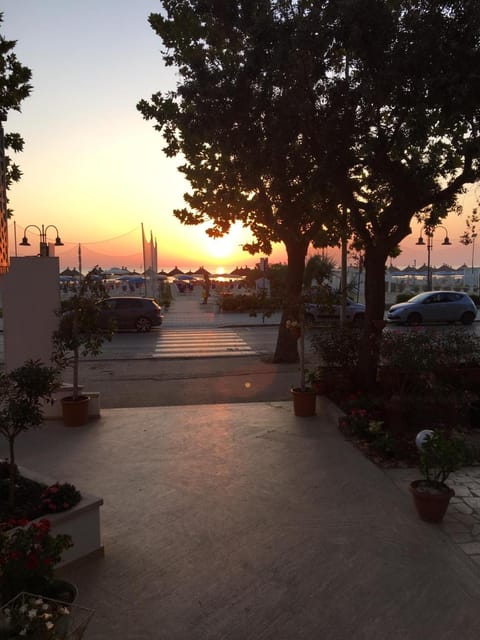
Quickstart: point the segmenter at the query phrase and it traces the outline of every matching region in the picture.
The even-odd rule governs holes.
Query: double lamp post
[[[433,287],[432,282],[431,253],[433,245],[433,237],[436,229],[441,228],[445,233],[445,237],[441,245],[448,246],[452,244],[448,236],[448,231],[444,226],[440,225],[430,226],[426,224],[423,228],[426,238],[425,242],[421,229],[420,236],[415,244],[418,245],[427,247],[427,290],[431,291]]]
[[[56,233],[56,238],[53,246],[64,246],[64,243],[61,241],[57,227],[55,225],[51,225],[45,226],[42,223],[41,227],[34,225],[28,225],[24,230],[24,235],[21,242],[18,244],[21,246],[31,246],[27,238],[27,233],[28,229],[32,228],[36,229],[39,233],[40,237],[40,251],[39,255],[42,257],[49,257],[49,245],[47,239],[47,233],[49,229],[54,229]]]

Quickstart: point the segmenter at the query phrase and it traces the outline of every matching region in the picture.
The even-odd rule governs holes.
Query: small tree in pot
[[[305,320],[303,304],[300,307],[298,320],[287,320],[286,325],[287,329],[297,338],[297,343],[299,355],[300,371],[300,385],[297,387],[292,387],[291,392],[293,400],[294,414],[299,417],[310,417],[315,415],[316,407],[316,392],[312,387],[307,385],[307,372],[305,362]]]
[[[410,488],[419,516],[424,520],[430,522],[440,522],[444,517],[450,500],[455,494],[454,490],[447,485],[446,481],[451,474],[462,467],[465,463],[466,457],[466,446],[464,440],[458,437],[449,437],[439,431],[425,430],[417,435],[416,443],[420,451],[420,470],[424,478],[411,483]]]
[[[44,418],[42,408],[42,402],[51,400],[51,395],[58,387],[58,370],[44,365],[39,361],[28,360],[24,365],[8,372],[0,372],[0,434],[4,436],[8,442],[9,450],[9,472],[8,501],[9,509],[13,511],[15,504],[16,471],[15,454],[15,442],[18,435],[32,428],[40,426]]]
[[[101,301],[108,297],[105,286],[92,271],[79,283],[78,288],[73,296],[62,302],[62,307],[59,313],[59,325],[53,336],[54,351],[53,356],[53,361],[63,368],[71,365],[73,374],[72,387],[72,396],[62,399],[64,422],[67,426],[80,426],[88,420],[88,397],[80,394],[79,387],[79,368],[80,356],[94,356],[98,355],[105,340],[110,340],[113,334],[113,325],[102,323],[102,310]],[[70,416],[70,409],[75,410],[75,415]],[[80,414],[76,413],[79,408]]]

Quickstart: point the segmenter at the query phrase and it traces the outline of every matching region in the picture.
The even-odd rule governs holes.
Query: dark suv
[[[101,302],[102,308],[100,319],[102,326],[112,326],[117,330],[135,330],[138,332],[149,332],[153,326],[160,326],[163,320],[162,309],[153,298],[136,297],[128,296],[122,296],[118,297],[110,297]]]

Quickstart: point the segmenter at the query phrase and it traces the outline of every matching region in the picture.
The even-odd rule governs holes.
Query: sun
[[[230,233],[225,236],[218,238],[213,238],[207,237],[206,246],[205,248],[210,256],[216,259],[225,259],[231,256],[238,251],[238,240]]]

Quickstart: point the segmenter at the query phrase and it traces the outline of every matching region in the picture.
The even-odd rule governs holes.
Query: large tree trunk
[[[385,266],[388,255],[384,248],[370,246],[365,249],[365,290],[366,316],[361,340],[358,369],[358,382],[361,388],[372,391],[375,387],[379,357],[379,351],[382,332],[384,326],[385,298]]]
[[[285,297],[282,315],[274,357],[274,362],[279,363],[283,362],[288,363],[297,362],[299,358],[297,346],[297,339],[286,327],[286,320],[300,320],[300,312],[303,278],[305,266],[305,261],[308,245],[308,241],[304,239],[300,240],[290,240],[285,242],[288,259],[288,265]]]

